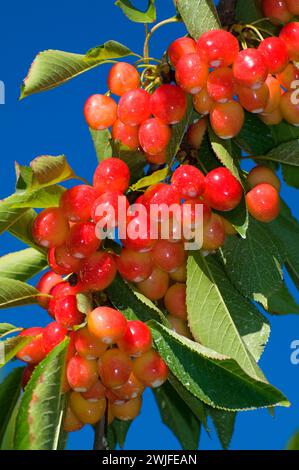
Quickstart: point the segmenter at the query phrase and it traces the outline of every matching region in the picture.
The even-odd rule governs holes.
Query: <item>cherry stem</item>
[[[262,42],[264,39],[263,35],[261,33],[256,27],[251,24],[246,24],[248,25],[245,25],[244,29],[248,29],[253,31]]]
[[[144,45],[143,53],[144,57],[145,60],[149,60],[149,42],[151,38],[155,31],[156,31],[161,27],[167,24],[178,22],[182,21],[181,20],[178,16],[174,16],[174,17],[169,18],[158,23],[149,31],[148,32],[148,27],[146,24],[146,37]]]
[[[271,20],[269,19],[271,18],[264,17],[262,18],[261,18],[252,22],[251,25],[256,25],[263,22]]]

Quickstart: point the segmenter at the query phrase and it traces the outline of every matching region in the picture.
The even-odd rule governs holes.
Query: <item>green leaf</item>
[[[290,440],[287,446],[287,450],[294,451],[299,450],[299,430]]]
[[[156,13],[155,0],[148,0],[148,4],[147,8],[145,12],[140,11],[132,5],[131,1],[127,0],[117,0],[115,3],[131,21],[139,23],[152,23],[156,21]]]
[[[9,334],[16,333],[14,332],[20,331],[23,329],[8,323],[0,323],[0,338],[1,338]]]
[[[181,445],[184,450],[197,450],[199,441],[200,429],[200,424],[193,414],[169,382],[165,382],[163,386],[153,391],[161,414],[162,421],[174,434],[178,439]]]
[[[245,199],[245,197],[244,196],[241,202],[236,209],[233,210],[225,213],[225,214],[219,212],[219,214],[231,223],[235,228],[239,234],[242,238],[246,238],[247,231],[249,224],[249,216]]]
[[[45,187],[49,185],[53,185],[70,179],[77,178],[74,172],[68,163],[64,155],[56,156],[40,156],[36,158],[30,163],[30,167],[32,171],[32,183],[29,189]]]
[[[269,323],[252,304],[239,293],[229,281],[222,266],[211,256],[205,258],[197,251],[188,257],[187,270],[187,299],[188,321],[192,334],[196,341],[213,350],[230,357],[238,362],[245,372],[258,380],[264,377],[256,363],[262,353],[270,333]]]
[[[90,131],[93,142],[95,149],[98,161],[100,162],[105,159],[113,156],[113,151],[111,141],[111,135],[108,129],[102,130],[94,130],[90,128]]]
[[[9,338],[3,341],[0,341],[0,368],[1,368],[13,358],[14,358],[19,351],[31,341],[31,337],[26,337],[14,336],[16,337]],[[5,357],[1,357],[3,351]]]
[[[27,284],[17,280],[13,279],[0,278],[0,309],[14,307],[24,305],[37,303],[37,299],[39,292],[33,287]]]
[[[92,299],[91,295],[83,294],[84,293],[80,293],[76,295],[77,303],[77,307],[80,312],[84,314],[88,314],[89,313],[93,310],[92,305]]]
[[[146,159],[144,153],[138,150],[136,151],[132,151],[125,148],[121,145],[115,141],[114,141],[112,146],[113,150],[113,156],[119,158],[125,162],[128,166],[130,170],[131,177],[130,182],[131,185],[137,181],[144,176],[144,168],[147,164]]]
[[[215,153],[223,165],[230,170],[230,171],[240,182],[239,172],[233,158],[232,145],[230,140],[225,140],[221,139],[215,134],[211,128],[209,130],[209,135],[211,143],[212,148]]]
[[[261,158],[264,160],[268,160],[293,166],[299,167],[299,138],[286,143],[284,143],[274,148],[264,156]]]
[[[119,445],[122,450],[124,447],[126,438],[129,430],[132,423],[132,421],[123,421],[116,419],[114,419],[111,425],[114,434],[116,439],[116,441]]]
[[[207,407],[207,412],[211,417],[217,433],[219,439],[223,449],[228,449],[234,432],[236,413],[231,412],[227,412],[220,410],[214,409],[210,407]]]
[[[152,174],[141,179],[130,188],[133,191],[137,191],[141,189],[148,188],[148,187],[156,184],[162,181],[164,181],[168,174],[168,167],[166,167],[153,173]]]
[[[62,426],[64,410],[64,400],[61,394],[61,387],[63,379],[65,364],[65,359],[69,340],[67,339],[61,343],[36,367],[28,384],[23,394],[17,419],[17,426],[15,438],[15,450],[57,450],[59,447],[59,439]]]
[[[299,139],[299,128],[292,125],[284,121],[279,124],[279,125],[269,127],[271,128],[272,135],[275,142],[275,146],[297,139]]]
[[[0,200],[0,234],[7,230],[12,226],[22,217],[24,213],[24,209],[13,209],[10,204],[2,200],[1,202]]]
[[[288,185],[296,188],[299,189],[299,167],[295,167],[290,165],[285,164],[281,164],[282,174],[284,180]]]
[[[5,379],[0,386],[0,443],[1,445],[8,424],[14,409],[18,401],[21,391],[21,380],[24,368],[20,367],[13,370]]]
[[[156,348],[167,364],[171,371],[190,393],[205,403],[215,408],[231,411],[254,409],[277,405],[289,407],[289,403],[282,393],[266,382],[261,380],[257,380],[246,374],[236,361],[226,356],[217,353],[199,344],[185,338],[152,320],[149,324],[151,328]]]
[[[12,195],[5,199],[5,202],[9,204],[13,208],[39,208],[58,207],[61,197],[65,190],[62,186],[56,186],[45,187],[38,189],[30,191],[26,191],[22,193],[18,192]]]
[[[5,430],[2,441],[0,443],[0,450],[14,450],[14,440],[16,425],[16,420],[19,408],[20,399],[19,399],[12,412],[8,423]]]
[[[266,310],[270,313],[276,315],[280,315],[299,314],[299,306],[298,304],[288,289],[286,284],[283,283],[281,288],[273,294],[270,297],[267,302]]]
[[[25,79],[21,89],[21,99],[33,94],[51,89],[64,83],[75,77],[104,63],[108,60],[124,57],[133,54],[128,48],[115,41],[109,41],[101,45],[88,51],[86,55],[72,53],[56,50],[47,50],[39,53],[33,62]]]
[[[185,24],[190,35],[196,40],[205,32],[212,29],[217,29],[221,27],[217,12],[213,0],[175,0],[176,7],[182,18]]]
[[[250,218],[249,227],[247,233],[247,237],[244,241],[235,237],[228,237],[224,246],[223,251],[227,274],[235,286],[247,297],[265,304],[267,298],[280,288],[282,284],[281,257],[278,249],[269,231],[266,226]]]
[[[187,102],[187,109],[184,118],[177,124],[172,127],[171,138],[167,148],[167,163],[171,163],[179,151],[187,129],[191,123],[194,112],[192,98],[188,95]]]
[[[47,265],[47,259],[46,255],[38,251],[33,248],[29,248],[23,250],[5,255],[0,258],[0,277],[15,279],[21,281],[25,281],[31,278],[38,273],[44,269]]]
[[[253,0],[249,1],[239,0],[237,1],[236,10],[236,19],[241,22],[247,24],[257,20],[263,17],[263,14],[260,3],[261,3],[260,0]]]
[[[31,230],[32,224],[37,214],[33,209],[21,209],[22,214],[20,216],[8,229],[9,233],[27,245],[28,245],[43,253],[47,253],[45,249],[37,245],[33,239]]]
[[[115,449],[117,445],[117,441],[115,433],[113,426],[113,423],[112,423],[108,426],[107,431],[107,450],[115,450]]]
[[[244,125],[242,129],[238,135],[234,140],[244,151],[251,155],[256,156],[263,155],[270,151],[275,145],[275,143],[270,126],[268,126],[259,119],[257,115],[250,113],[246,112]]]

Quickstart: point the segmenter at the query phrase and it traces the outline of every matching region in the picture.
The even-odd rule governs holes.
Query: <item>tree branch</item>
[[[218,7],[218,11],[220,19],[222,26],[231,26],[235,23],[235,19],[236,7],[237,0],[220,0]]]
[[[94,428],[95,433],[94,440],[93,450],[104,451],[102,450],[107,450],[107,446],[108,446],[106,435],[107,435],[106,428],[106,418],[107,420],[106,413],[105,414],[102,419],[102,420],[97,423]]]

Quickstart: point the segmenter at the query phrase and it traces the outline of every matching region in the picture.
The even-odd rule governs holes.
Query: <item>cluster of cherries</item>
[[[262,0],[262,6],[264,14],[273,24],[278,25],[284,24],[289,22],[293,20],[294,16],[299,15],[299,4],[298,0]]]

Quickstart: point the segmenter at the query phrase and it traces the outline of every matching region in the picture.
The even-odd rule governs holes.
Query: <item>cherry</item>
[[[117,389],[114,389],[113,392],[120,400],[128,401],[138,397],[141,396],[144,390],[144,385],[137,379],[133,373],[131,373],[127,382],[122,386]]]
[[[111,92],[116,95],[121,96],[125,93],[129,91],[133,90],[139,87],[140,83],[140,77],[138,72],[135,67],[128,63],[124,62],[119,62],[114,65],[110,70],[108,77],[108,87]]]
[[[77,392],[72,392],[69,399],[69,403],[72,410],[78,418],[83,424],[89,424],[93,425],[100,421],[103,417],[105,413],[106,407],[106,399],[102,398],[96,402],[92,402],[85,400],[81,394]]]
[[[175,67],[182,56],[196,52],[196,45],[195,41],[191,38],[186,37],[182,37],[177,39],[169,46],[168,50],[168,54],[170,61],[174,67]]]
[[[56,247],[62,244],[67,236],[68,235],[69,227],[67,220],[66,220],[64,212],[58,208],[48,208],[39,213],[35,219],[33,223],[32,230],[32,235],[36,243],[41,246],[48,248]]]
[[[284,70],[284,71],[277,75],[276,79],[277,78],[279,82],[284,88],[288,90],[292,90],[293,88],[293,82],[298,81],[299,79],[299,68],[297,68],[294,64],[290,63],[289,63],[287,67]]]
[[[69,343],[67,351],[66,359],[66,363],[68,363],[73,356],[75,356],[76,352],[75,343],[75,331],[70,331],[68,337],[69,335]]]
[[[235,101],[233,101],[223,104],[219,103],[213,106],[210,115],[210,122],[212,127],[214,131],[220,138],[225,139],[230,139],[234,137],[239,133],[243,126],[245,118],[244,111],[241,105]]]
[[[189,339],[192,339],[192,336],[190,330],[189,330],[187,322],[177,317],[171,316],[173,315],[168,315],[168,317],[167,318],[173,330],[178,334]]]
[[[201,171],[195,167],[191,165],[182,165],[177,168],[173,174],[171,181],[172,187],[176,189],[180,194],[182,198],[196,198],[200,196],[204,193],[205,187],[205,178]]]
[[[111,389],[107,388],[106,387],[105,394],[105,395],[108,401],[109,405],[115,404],[120,405],[120,404],[124,404],[127,401],[124,399],[119,397],[116,393],[118,389],[113,389],[113,392]]]
[[[112,130],[112,136],[113,140],[118,141],[123,145],[132,151],[136,151],[139,147],[139,135],[138,137],[139,127],[137,126],[132,126],[124,123],[118,119],[117,119],[113,125]]]
[[[299,15],[299,7],[298,0],[285,0],[288,10],[294,15]]]
[[[113,281],[116,275],[117,271],[116,264],[113,256],[109,253],[100,251],[93,254],[87,258],[82,261],[81,269],[79,273],[80,278],[81,282],[81,286],[84,291],[89,290],[93,290],[100,291],[106,289]]]
[[[289,58],[287,48],[283,40],[277,37],[270,37],[263,40],[258,48],[258,50],[262,53],[270,74],[274,74],[281,73],[285,69],[289,62]]]
[[[69,330],[73,327],[82,323],[84,319],[84,315],[78,310],[77,304],[77,300],[75,295],[68,295],[64,297],[62,296],[52,298],[49,303],[49,311],[50,315],[54,317],[57,322]]]
[[[97,402],[105,397],[106,390],[104,386],[100,380],[99,380],[86,392],[82,393],[82,397],[86,400],[92,403],[93,403]]]
[[[125,404],[117,404],[115,403],[111,405],[112,413],[114,417],[122,421],[130,421],[134,419],[139,415],[141,408],[142,404],[142,400],[141,397],[137,397],[124,403]]]
[[[75,332],[75,347],[77,352],[80,356],[90,360],[94,359],[98,359],[107,349],[107,345],[101,342],[97,337],[92,334],[87,327],[83,328]]]
[[[145,280],[151,275],[154,265],[151,253],[149,252],[139,252],[124,248],[117,260],[117,267],[119,272],[123,278],[131,282],[140,282]]]
[[[212,214],[210,221],[203,227],[203,244],[202,248],[207,251],[214,251],[224,245],[225,239],[225,230],[224,225],[220,216],[216,214]]]
[[[193,104],[196,111],[200,114],[204,115],[208,115],[210,112],[212,108],[215,103],[213,99],[210,96],[208,92],[206,87],[205,87],[197,94],[193,96]]]
[[[281,123],[283,119],[283,116],[279,107],[272,112],[273,113],[268,114],[264,114],[260,115],[260,118],[265,124],[270,125],[277,125]]]
[[[187,106],[187,102],[186,95],[181,88],[175,85],[169,84],[165,84],[157,88],[151,97],[151,111],[154,116],[159,119],[166,124],[176,124],[180,122],[183,118],[186,112]]]
[[[146,353],[139,357],[134,361],[133,372],[137,379],[141,381],[144,385],[152,388],[156,388],[161,386],[168,378],[168,367],[158,353],[152,349]]]
[[[70,407],[68,405],[64,419],[63,428],[66,433],[68,433],[78,431],[83,428],[83,424],[77,417]]]
[[[234,63],[237,57],[239,50],[239,45],[237,39],[230,33],[226,31],[220,29],[218,30],[212,30],[205,33],[201,36],[197,42],[197,51],[205,51],[210,67],[227,67]]]
[[[172,243],[166,240],[159,240],[155,245],[152,251],[154,263],[158,267],[162,270],[168,272],[174,271],[180,267],[184,262],[185,260],[185,253],[183,244],[179,243]]]
[[[112,157],[104,160],[99,164],[94,174],[93,183],[99,195],[108,192],[124,192],[128,189],[130,180],[130,171],[128,167],[125,162],[120,159]]]
[[[162,152],[155,155],[147,154],[145,154],[146,159],[148,163],[156,165],[165,165],[165,164],[167,160],[167,148],[165,148]]]
[[[25,389],[27,385],[30,380],[36,366],[35,364],[27,364],[23,371],[22,378],[22,386],[23,390]]]
[[[204,199],[207,204],[214,209],[221,211],[231,211],[239,205],[243,195],[243,188],[239,182],[227,168],[219,167],[208,173],[206,177],[206,187],[204,195]]]
[[[166,293],[168,289],[169,283],[169,275],[164,271],[158,268],[154,268],[152,273],[148,279],[136,284],[140,292],[149,299],[153,301],[159,300],[163,298]]]
[[[80,259],[85,258],[90,255],[97,251],[100,246],[101,242],[96,235],[95,225],[90,222],[83,222],[74,225],[71,229],[66,241],[66,245],[69,252],[73,257]]]
[[[121,121],[125,124],[133,126],[137,126],[150,117],[150,94],[146,91],[140,88],[133,90],[128,92],[123,95],[120,100],[118,106],[118,116]]]
[[[265,17],[268,17],[273,24],[277,24],[286,23],[292,19],[292,15],[288,9],[287,4],[285,0],[263,0],[262,3],[263,12]]]
[[[124,193],[113,191],[115,192],[110,192],[104,193],[95,201],[91,208],[91,213],[92,219],[97,225],[100,221],[100,225],[102,229],[106,228],[108,230],[113,228],[118,225],[119,217],[122,213],[122,215],[126,214],[129,208],[129,203],[127,199],[123,194]],[[97,226],[97,231],[99,230],[99,226]]]
[[[187,135],[187,141],[189,145],[193,148],[198,150],[201,146],[203,141],[203,139],[208,127],[208,122],[206,118],[202,118],[191,125],[188,130]]]
[[[56,298],[63,297],[70,295],[77,295],[80,291],[78,284],[76,286],[72,286],[67,282],[61,282],[52,288],[50,292],[50,295]]]
[[[81,263],[79,259],[73,257],[69,252],[65,244],[64,244],[56,248],[51,248],[48,253],[48,261],[49,265],[54,272],[61,275],[66,275],[74,272],[78,272],[80,268]]]
[[[187,278],[187,272],[186,263],[185,263],[181,266],[175,271],[169,274],[172,281],[179,282],[186,282]]]
[[[196,53],[190,53],[192,54],[183,55],[178,62],[176,66],[176,81],[183,90],[188,93],[195,94],[199,93],[204,86],[206,86],[207,81],[209,72],[207,63],[202,54]]]
[[[45,327],[43,331],[43,344],[46,354],[50,353],[52,350],[66,338],[68,332],[67,328],[56,322],[52,322]]]
[[[281,95],[282,89],[281,89],[279,81],[275,78],[270,75],[269,76],[266,81],[266,84],[268,88],[269,92],[269,97],[265,108],[264,109],[263,114],[270,114],[274,112],[279,106],[281,99]]]
[[[79,185],[71,188],[64,192],[61,198],[60,203],[60,207],[65,217],[67,217],[69,221],[74,222],[87,222],[90,218],[90,208],[93,203],[98,196],[98,194],[94,188],[90,186],[86,185]]]
[[[193,230],[206,223],[210,220],[212,213],[210,207],[206,204],[200,199],[191,199],[184,202],[181,207],[181,217],[183,226],[189,230]]]
[[[256,89],[251,89],[247,87],[241,86],[237,86],[237,92],[239,101],[243,108],[252,113],[259,114],[265,111],[270,96],[269,89],[265,82],[260,88]]]
[[[145,153],[155,155],[160,153],[164,151],[168,144],[170,140],[171,136],[171,130],[168,125],[163,123],[160,119],[154,118],[150,118],[142,123],[139,130],[139,138],[140,144]]]
[[[153,237],[153,232],[151,227],[151,223],[147,213],[143,214],[140,211],[137,215],[128,217],[124,235],[120,233],[120,238],[125,248],[129,250],[140,252],[147,252],[152,248],[156,241]]]
[[[280,202],[279,195],[277,191],[274,187],[269,184],[259,184],[252,189],[246,196],[246,200],[249,212],[256,220],[267,223],[272,221],[276,219],[279,214],[280,210]]]
[[[74,390],[78,392],[85,392],[91,388],[98,381],[97,362],[94,360],[89,360],[78,355],[74,355],[70,360],[67,365],[67,377],[70,387]]]
[[[164,304],[170,315],[180,318],[183,320],[187,320],[186,292],[186,285],[184,284],[176,283],[169,288],[164,298]]]
[[[281,186],[280,180],[272,169],[268,167],[259,165],[253,168],[248,175],[247,181],[250,187],[253,188],[256,186],[264,183],[272,185],[279,193]]]
[[[217,102],[224,103],[233,99],[235,92],[234,76],[231,68],[225,67],[221,67],[216,69],[210,73],[207,82],[207,89],[208,93],[213,100]]]
[[[90,96],[86,102],[84,108],[84,115],[86,120],[89,127],[95,130],[103,130],[113,125],[117,118],[117,104],[111,97],[104,95],[99,94],[95,94]]]
[[[299,22],[292,22],[287,24],[286,24],[281,31],[279,35],[280,39],[282,39],[286,45],[289,57],[291,61],[299,61]]]
[[[299,126],[299,103],[295,104],[297,103],[295,102],[299,100],[294,100],[293,93],[295,92],[290,91],[285,93],[284,93],[281,98],[280,107],[283,117],[287,122],[297,127]]]
[[[40,293],[44,295],[44,296],[37,297],[38,304],[42,307],[42,308],[47,309],[49,304],[50,299],[49,295],[52,288],[56,285],[62,282],[63,282],[63,280],[62,276],[57,274],[53,271],[48,271],[42,276],[36,286],[36,288]]]
[[[129,356],[117,348],[113,349],[110,349],[104,353],[101,357],[98,362],[98,371],[101,379],[103,383],[107,388],[112,389],[116,389],[124,385],[128,380],[132,371],[133,364]]]
[[[151,349],[152,345],[152,337],[151,332],[147,325],[143,322],[136,320],[128,321],[126,331],[124,336],[118,341],[118,345],[119,349],[128,355],[133,357],[137,357]]]
[[[31,364],[37,364],[43,360],[46,355],[43,342],[43,328],[39,327],[33,327],[23,330],[19,335],[19,337],[32,337],[32,340],[17,353],[16,356],[21,361]]]
[[[174,185],[170,185],[163,183],[159,183],[148,188],[145,192],[143,196],[143,203],[147,210],[153,209],[153,206],[166,205],[168,208],[175,204],[180,204],[180,195]],[[160,221],[163,219],[163,214],[159,213],[156,218],[153,210],[151,212],[151,218],[156,219]]]
[[[225,235],[232,236],[237,234],[237,231],[230,221],[229,221],[225,218],[221,216],[220,217],[224,228],[225,234]]]
[[[104,306],[102,307],[98,307],[88,314],[88,328],[90,333],[101,340],[104,344],[111,344],[115,343],[123,337],[126,331],[127,327],[127,322],[125,318],[121,312],[117,310],[113,309],[109,307]]]
[[[263,55],[258,49],[249,48],[240,52],[233,66],[233,72],[236,82],[240,85],[255,89],[259,88],[266,80],[268,75],[268,68]]]

